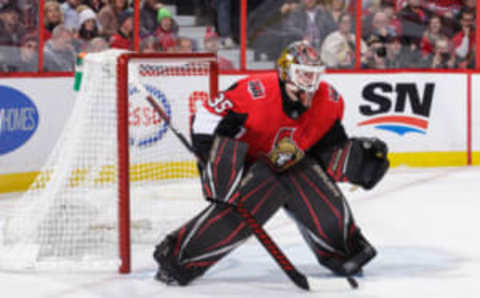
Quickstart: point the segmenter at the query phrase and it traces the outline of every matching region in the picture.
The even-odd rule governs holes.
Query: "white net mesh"
[[[47,269],[88,270],[117,268],[119,263],[118,232],[117,123],[117,58],[121,51],[110,51],[87,55],[83,61],[83,81],[70,118],[50,157],[29,190],[15,202],[15,207],[2,215],[0,239],[0,267],[13,270],[22,269]],[[145,243],[152,247],[165,233],[178,226],[183,219],[169,213],[170,207],[165,208],[165,200],[171,206],[172,202],[193,195],[200,197],[201,193],[197,181],[197,170],[193,156],[187,152],[145,100],[145,90],[154,97],[171,117],[172,123],[188,137],[191,113],[196,101],[208,99],[210,64],[206,59],[135,58],[129,62],[129,113],[131,232],[132,242]]]

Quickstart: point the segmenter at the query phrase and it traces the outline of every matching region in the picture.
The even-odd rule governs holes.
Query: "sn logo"
[[[402,113],[406,112],[407,102],[409,102],[413,114],[426,117],[429,117],[432,103],[435,86],[435,83],[426,83],[424,87],[423,94],[420,94],[416,83],[398,83],[394,85],[386,82],[374,82],[365,86],[362,92],[362,96],[365,101],[369,102],[369,104],[360,105],[359,109],[360,113],[366,116],[373,116],[390,112]]]
[[[373,125],[377,129],[388,131],[402,136],[408,133],[415,133],[426,134],[429,123],[428,118],[430,115],[435,85],[434,83],[426,83],[423,89],[423,94],[420,94],[416,83],[398,83],[394,85],[386,82],[374,82],[365,86],[362,92],[363,99],[369,103],[359,105],[359,110],[362,115],[367,117],[367,119],[358,123],[357,126],[366,126]],[[409,104],[410,110],[407,112],[407,104]]]

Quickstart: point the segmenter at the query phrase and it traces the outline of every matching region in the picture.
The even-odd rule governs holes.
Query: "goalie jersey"
[[[192,128],[194,143],[202,152],[198,136],[211,137],[215,134],[232,137],[249,144],[248,159],[253,162],[259,158],[266,158],[278,170],[284,170],[299,161],[309,149],[320,141],[331,130],[338,130],[344,134],[344,128],[338,129],[339,124],[343,117],[344,105],[343,99],[327,82],[321,82],[316,92],[313,96],[311,107],[307,110],[297,119],[290,118],[283,111],[282,98],[287,96],[281,87],[279,77],[270,73],[266,74],[253,75],[239,81],[215,98],[204,101],[197,109]]]

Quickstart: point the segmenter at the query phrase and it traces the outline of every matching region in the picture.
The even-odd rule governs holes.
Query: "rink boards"
[[[387,142],[392,153],[390,157],[392,165],[425,166],[458,166],[467,164],[470,150],[473,164],[480,165],[480,75],[457,73],[370,73],[341,74],[327,74],[325,78],[345,99],[344,123],[350,136],[377,136]],[[61,78],[3,78],[0,84],[0,193],[23,190],[27,187],[41,167],[61,132],[75,101],[75,94],[73,90],[73,77]],[[225,88],[242,76],[238,75],[225,75],[220,77],[220,90]],[[155,77],[150,83],[155,84]],[[184,109],[188,109],[187,101]]]

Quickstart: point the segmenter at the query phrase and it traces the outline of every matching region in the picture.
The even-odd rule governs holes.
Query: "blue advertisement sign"
[[[31,99],[26,95],[20,91],[11,87],[0,85],[0,155],[11,152],[19,148],[29,140],[35,132],[38,127],[39,121],[39,114],[37,108]]]

